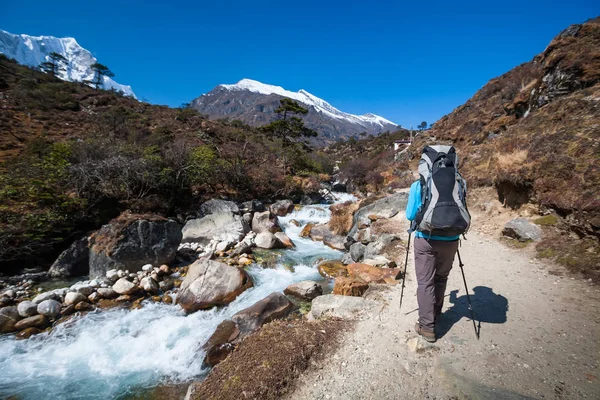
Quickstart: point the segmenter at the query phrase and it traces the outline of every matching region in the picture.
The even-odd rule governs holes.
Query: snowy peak
[[[324,100],[314,95],[303,89],[296,92],[289,91],[280,86],[265,84],[255,80],[247,79],[243,79],[235,84],[222,84],[217,87],[230,91],[247,91],[267,95],[275,94],[284,97],[290,98],[300,102],[306,105],[314,107],[316,111],[323,113],[333,118],[345,120],[357,124],[363,125],[367,128],[373,124],[383,127],[398,126],[397,124],[384,118],[371,113],[360,115],[355,115],[343,112],[333,106]]]
[[[70,37],[58,38],[51,36],[32,36],[24,34],[18,35],[10,33],[0,29],[0,52],[22,64],[36,68],[43,62],[48,61],[48,55],[53,52],[60,54],[66,58],[67,62],[64,70],[60,71],[58,75],[61,79],[69,81],[91,81],[95,76],[90,66],[98,61],[92,56],[91,52],[80,46],[75,39]],[[102,88],[122,91],[125,95],[136,97],[130,86],[120,84],[105,76]]]

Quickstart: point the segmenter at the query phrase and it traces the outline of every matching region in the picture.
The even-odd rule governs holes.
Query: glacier
[[[314,107],[317,111],[325,114],[333,118],[347,121],[364,126],[375,125],[383,127],[390,124],[398,126],[399,125],[380,116],[369,113],[362,115],[356,115],[343,112],[333,106],[324,100],[315,96],[303,89],[296,92],[289,91],[280,86],[271,85],[250,79],[243,79],[235,84],[222,84],[218,86],[229,91],[248,91],[266,95],[275,94],[280,96],[287,97],[307,105]]]
[[[0,29],[0,52],[21,64],[36,68],[43,62],[48,61],[48,54],[55,52],[67,58],[66,68],[59,72],[58,77],[68,81],[90,81],[95,77],[91,67],[97,61],[88,50],[80,46],[75,39],[70,37],[60,38],[49,36],[32,36],[24,34],[13,34]],[[102,85],[102,89],[121,91],[126,95],[137,99],[130,85],[121,85],[109,77],[103,77],[104,81]]]

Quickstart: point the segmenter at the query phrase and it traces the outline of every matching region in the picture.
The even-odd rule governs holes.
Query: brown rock
[[[34,316],[28,317],[22,320],[18,321],[15,325],[15,330],[22,330],[33,327],[43,329],[48,326],[49,322],[45,316],[41,315],[36,315]]]
[[[129,302],[133,300],[134,298],[133,296],[129,295],[121,295],[114,300],[117,302]]]
[[[295,246],[293,242],[285,233],[281,232],[278,232],[274,234],[277,239],[287,248],[294,248]]]
[[[142,303],[144,299],[143,297],[136,299],[131,306],[132,309],[137,309],[142,308]]]
[[[162,300],[161,296],[152,296],[151,299],[154,302],[161,302]]]
[[[339,295],[359,297],[363,295],[368,288],[369,284],[363,280],[359,278],[341,277],[336,277],[334,285],[333,294]]]
[[[67,306],[61,310],[61,315],[66,316],[68,316],[74,313],[75,311],[75,306],[71,304],[72,305]]]
[[[78,311],[89,311],[94,309],[94,308],[90,303],[84,301],[77,303],[75,306],[75,310]]]
[[[0,309],[0,333],[7,333],[15,331],[15,325],[21,318],[18,312],[17,307],[13,306],[9,306]]]
[[[164,264],[159,267],[159,270],[162,275],[170,275],[171,273],[171,271],[168,265]]]
[[[371,215],[368,215],[369,220],[373,221],[377,221],[379,219],[378,215],[374,214],[369,214]]]
[[[289,221],[289,223],[297,227],[301,226],[300,225],[300,224],[297,220],[293,219]]]
[[[323,276],[327,278],[333,278],[341,276],[348,276],[348,271],[346,266],[340,261],[326,261],[319,264],[318,269],[319,273]]]
[[[30,327],[23,330],[15,336],[19,339],[27,339],[32,336],[38,334],[42,332],[39,328],[34,327]]]
[[[227,357],[228,354],[232,352],[237,344],[245,337],[259,329],[263,325],[276,319],[284,318],[295,308],[294,304],[285,296],[279,292],[275,292],[251,306],[235,314],[231,320],[222,322],[206,344],[207,356],[205,363],[213,366]]]
[[[377,283],[388,283],[392,284],[397,282],[395,278],[401,270],[397,268],[381,268],[366,264],[356,263],[347,266],[348,274],[349,277],[355,279],[359,278],[368,283],[374,282]]]
[[[113,308],[119,305],[119,304],[116,300],[108,299],[101,299],[97,304],[97,306],[104,309],[108,309]]]
[[[312,223],[308,223],[302,230],[300,234],[301,237],[309,237],[312,229],[314,226],[314,224]]]
[[[163,295],[162,300],[163,303],[168,304],[173,304],[173,300],[171,296],[167,295]]]
[[[239,336],[240,332],[235,323],[230,320],[225,320],[218,326],[213,334],[206,343],[204,347],[206,350],[206,357],[204,361],[208,366],[213,367],[222,361],[234,350],[235,346],[233,343]]]

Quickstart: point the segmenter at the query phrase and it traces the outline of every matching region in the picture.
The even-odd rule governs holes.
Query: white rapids
[[[329,248],[321,243],[299,237],[301,228],[289,223],[293,218],[303,225],[309,222],[322,223],[329,221],[330,213],[328,205],[305,206],[280,220],[283,229],[296,245],[295,249],[285,250],[279,264],[275,269],[264,269],[255,265],[247,269],[256,284],[226,307],[185,315],[179,306],[146,302],[143,308],[134,310],[115,309],[95,311],[57,326],[51,332],[38,335],[26,340],[16,340],[13,335],[0,337],[0,398],[15,396],[19,399],[95,399],[124,398],[145,389],[168,383],[180,383],[201,378],[209,371],[202,366],[203,355],[201,348],[220,322],[276,291],[282,291],[292,283],[309,279],[322,280],[316,268],[319,259],[341,258],[341,252]],[[356,199],[352,195],[335,193],[340,202]]]

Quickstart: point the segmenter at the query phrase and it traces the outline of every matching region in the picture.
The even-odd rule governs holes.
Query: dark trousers
[[[415,238],[414,245],[415,267],[418,286],[417,293],[417,297],[419,308],[419,324],[425,329],[429,331],[434,331],[434,324],[436,315],[441,313],[448,278],[459,244],[458,240],[454,241],[450,241],[428,240],[424,238]]]

